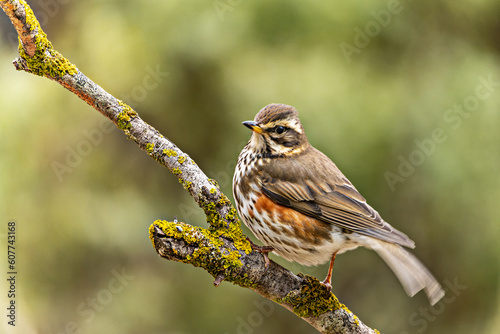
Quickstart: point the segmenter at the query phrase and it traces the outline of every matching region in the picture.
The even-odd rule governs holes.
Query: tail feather
[[[372,238],[366,238],[367,246],[377,252],[392,270],[400,281],[406,293],[411,297],[423,289],[427,296],[431,305],[436,304],[445,294],[441,286],[427,268],[413,255],[407,252],[405,249],[398,245]]]

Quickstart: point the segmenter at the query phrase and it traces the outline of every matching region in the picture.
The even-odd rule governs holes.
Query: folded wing
[[[275,161],[276,164],[289,164],[278,168],[269,168],[267,173],[261,178],[261,188],[264,194],[276,203],[296,210],[304,214],[328,223],[335,224],[341,228],[407,247],[414,248],[414,242],[403,233],[394,228],[382,219],[378,213],[370,206],[366,202],[364,198],[340,171],[331,160],[322,154],[322,159],[309,166],[311,168],[303,168],[304,164],[298,156],[294,161]],[[329,175],[328,180],[321,175]],[[281,175],[274,175],[273,170]],[[287,170],[284,176],[282,170]],[[301,168],[297,168],[300,164]]]

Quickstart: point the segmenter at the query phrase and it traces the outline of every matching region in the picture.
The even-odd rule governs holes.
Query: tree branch
[[[175,221],[171,222],[157,220],[150,226],[150,237],[159,255],[165,259],[190,264],[204,269],[216,278],[214,285],[219,285],[221,278],[245,288],[251,289],[268,299],[274,301],[297,315],[309,323],[321,333],[379,333],[364,324],[314,277],[301,274],[296,275],[273,261],[266,269],[264,257],[259,253],[239,248],[237,243],[218,230],[206,229]]]
[[[208,178],[192,159],[153,127],[142,120],[131,107],[111,95],[79,71],[77,67],[55,50],[40,26],[31,9],[24,0],[0,1],[0,6],[10,19],[18,33],[20,42],[19,47],[20,57],[12,61],[17,69],[54,80],[72,92],[109,119],[143,150],[154,159],[169,169],[204,211],[209,225],[208,229],[177,222],[156,221],[150,228],[150,236],[156,250],[161,257],[171,260],[190,264],[203,268],[215,278],[214,285],[218,286],[224,280],[252,289],[264,297],[274,301],[296,314],[322,333],[377,333],[366,326],[315,278],[301,274],[296,275],[283,267],[273,262],[266,269],[263,255],[254,251],[241,229],[241,224],[234,208],[228,199],[221,191],[216,181]]]

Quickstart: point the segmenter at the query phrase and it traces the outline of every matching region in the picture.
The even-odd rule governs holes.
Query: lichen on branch
[[[266,268],[263,255],[252,250],[244,235],[237,234],[230,238],[231,232],[225,231],[223,227],[218,229],[195,227],[183,222],[170,222],[157,220],[150,227],[149,231],[151,240],[158,254],[165,259],[189,264],[203,268],[215,278],[214,285],[218,286],[223,280],[253,290],[266,298],[275,302],[294,313],[309,323],[321,333],[379,333],[365,325],[323,285],[316,278],[301,274],[296,275],[272,261]],[[234,246],[241,241],[241,247]]]
[[[249,254],[252,250],[250,244],[243,234],[239,233],[236,229],[231,230],[215,229],[207,229],[176,221],[172,222],[157,220],[151,225],[149,230],[150,238],[155,248],[159,250],[159,255],[167,259],[190,264],[197,267],[202,267],[215,278],[222,276],[226,280],[244,287],[249,287],[250,282],[239,275],[239,271],[243,265],[240,259],[244,254]],[[160,247],[158,236],[165,238],[171,238],[177,240],[181,246],[168,248]]]
[[[19,35],[19,51],[20,57],[13,62],[17,70],[24,70],[33,74],[54,79],[60,78],[67,74],[71,75],[76,74],[78,70],[75,65],[70,62],[57,51],[53,48],[52,44],[47,38],[47,36],[42,29],[31,8],[24,0],[17,1],[0,1],[0,4],[4,10],[10,8],[8,15],[17,31]]]

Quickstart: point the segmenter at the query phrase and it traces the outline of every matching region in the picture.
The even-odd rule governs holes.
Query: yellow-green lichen
[[[204,211],[209,225],[209,230],[219,236],[223,235],[232,239],[236,248],[243,251],[248,254],[252,251],[251,246],[241,228],[241,221],[238,219],[236,211],[226,196],[221,193],[221,197],[217,203],[200,201],[200,205]],[[225,206],[230,208],[229,212],[222,218],[217,209]]]
[[[173,168],[172,169],[172,173],[176,175],[178,175],[182,174],[182,172],[179,168],[175,167]]]
[[[216,187],[218,188],[219,186],[216,180],[212,179],[210,179],[209,177],[208,182],[212,184]]]
[[[357,325],[359,325],[359,318],[354,314],[343,304],[342,305],[339,301],[340,307],[340,308],[347,312],[348,313],[352,314],[352,315],[354,319],[354,323]],[[375,332],[381,334],[376,330],[375,328]]]
[[[317,316],[331,310],[342,308],[347,308],[342,304],[338,300],[334,295],[326,290],[326,289],[317,279],[307,275],[298,274],[304,278],[305,282],[301,287],[300,291],[292,291],[288,293],[288,295],[283,298],[278,299],[275,301],[283,305],[283,303],[291,305],[293,308],[293,312],[300,317],[304,317]]]
[[[146,146],[146,150],[149,154],[153,153],[155,145],[154,143],[147,143]]]
[[[203,201],[204,195],[197,196],[200,198],[199,206],[204,210],[209,226],[208,230],[200,227],[195,227],[185,224],[181,225],[162,221],[156,221],[155,224],[160,226],[167,235],[196,245],[197,250],[181,261],[205,268],[212,276],[217,277],[222,274],[225,280],[246,287],[252,287],[256,285],[247,277],[242,277],[234,271],[239,269],[242,264],[239,259],[243,253],[249,254],[253,251],[250,243],[241,228],[241,223],[233,206],[225,195],[221,194],[217,202]],[[221,253],[220,247],[224,244],[224,240],[231,239],[236,250],[229,252],[227,247],[224,253]],[[185,189],[191,190],[192,182],[185,180],[179,176],[179,181]],[[163,154],[174,156],[175,151],[169,150],[163,150]],[[178,176],[183,172],[178,168],[173,168],[172,172]],[[208,243],[204,244],[200,244],[200,233]],[[150,229],[150,235],[152,239],[153,224]],[[212,194],[216,194],[217,190],[213,187]],[[218,184],[213,180],[210,182],[215,185]],[[223,217],[220,212],[226,212]]]
[[[129,117],[133,118],[138,116],[137,112],[134,110],[127,104],[120,100],[119,100],[118,104],[123,107],[123,109],[127,114]]]
[[[183,188],[189,191],[192,185],[192,182],[190,181],[186,181],[181,178],[180,177],[179,182],[182,184]]]
[[[182,164],[186,161],[186,157],[184,156],[179,156],[178,161],[181,165]]]
[[[131,126],[130,122],[131,118],[126,112],[122,110],[117,116],[117,124],[119,129],[124,130],[129,129]]]
[[[154,228],[154,224],[160,227],[167,237],[172,237],[178,240],[182,240],[190,245],[194,245],[195,251],[180,261],[191,264],[195,266],[205,268],[212,276],[216,277],[223,272],[226,279],[227,280],[240,285],[247,286],[253,285],[247,278],[236,279],[237,275],[232,275],[232,272],[239,269],[242,265],[240,259],[241,255],[239,250],[222,252],[220,248],[224,243],[220,237],[220,234],[200,227],[193,226],[180,222],[171,222],[156,220],[150,227],[149,232],[150,238],[154,247],[154,240],[153,236]]]
[[[122,110],[117,116],[117,125],[119,129],[124,130],[128,130],[131,126],[130,121],[131,123],[132,118],[137,117],[137,113],[128,105],[125,103],[121,101],[117,103],[121,106],[122,106]]]
[[[74,76],[78,71],[75,65],[70,62],[58,52],[53,49],[52,43],[48,40],[46,35],[41,28],[31,8],[25,1],[21,0],[20,2],[24,6],[26,14],[26,21],[30,31],[38,30],[37,34],[34,36],[35,52],[33,56],[27,55],[20,41],[19,46],[19,50],[20,56],[26,61],[26,65],[32,74],[54,78],[60,78],[67,73]]]
[[[169,157],[173,157],[177,156],[177,152],[173,151],[175,150],[169,149],[165,149],[164,148],[163,153]]]

